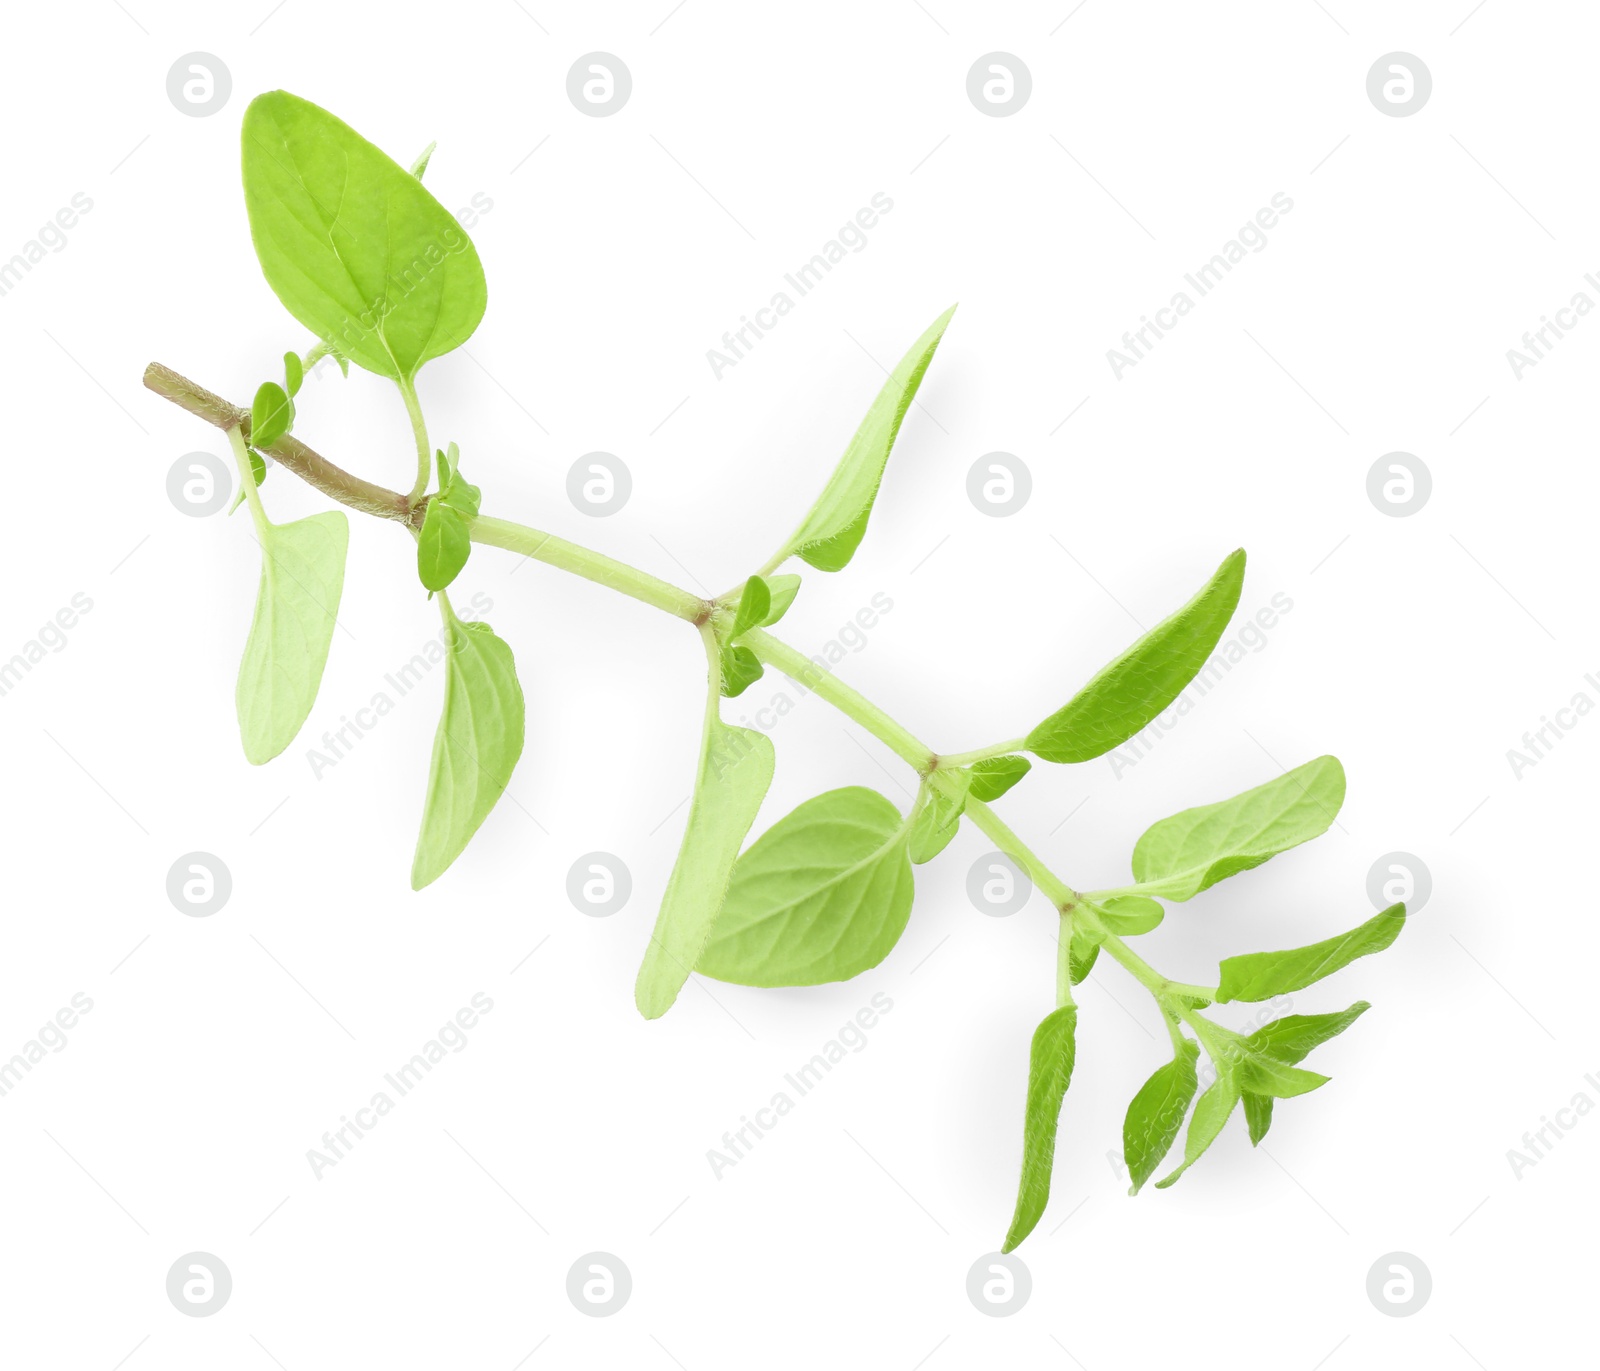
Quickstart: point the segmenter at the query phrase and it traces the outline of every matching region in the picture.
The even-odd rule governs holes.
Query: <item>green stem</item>
[[[1053,905],[1065,915],[1081,905],[1078,894],[1058,878],[1030,848],[982,801],[968,797],[965,811],[978,827],[994,841],[999,850],[1012,857]]]
[[[227,435],[245,493],[258,532],[265,536],[265,526],[270,524],[259,495],[247,447],[241,428],[236,425],[227,429]]]
[[[539,560],[617,591],[698,625],[710,651],[716,637],[710,622],[717,605],[606,555],[521,524],[481,516],[470,526],[472,540]],[[762,660],[821,697],[886,744],[942,794],[956,791],[947,774],[958,766],[1019,749],[1023,739],[942,758],[887,713],[801,652],[762,630],[753,630],[741,640]],[[410,499],[353,478],[296,441],[289,468],[348,506],[416,525],[431,466],[426,434],[413,385],[401,384],[418,442],[419,484]],[[1072,917],[1094,920],[1093,911],[984,802],[968,797],[965,812],[1030,878],[1062,914],[1063,938],[1058,960],[1058,1003],[1070,1003],[1070,938]],[[148,387],[208,421],[226,427],[257,524],[266,519],[253,479],[241,426],[247,414],[165,368],[152,364],[144,378]],[[1155,997],[1169,1025],[1172,1014],[1214,1037],[1217,1030],[1189,1007],[1186,1000],[1214,1001],[1216,989],[1171,981],[1160,975],[1118,936],[1106,931],[1101,945]]]
[[[941,769],[954,769],[969,766],[977,762],[1024,750],[1026,738],[1017,738],[998,744],[962,753],[940,755],[938,764]]]
[[[742,635],[741,643],[750,648],[761,661],[782,671],[799,685],[817,694],[885,743],[922,775],[933,771],[937,759],[932,750],[886,713],[810,658],[759,628]]]
[[[468,530],[474,542],[511,551],[569,572],[622,593],[693,623],[700,624],[709,617],[711,607],[707,602],[660,579],[610,557],[526,525],[480,515]]]
[[[1058,936],[1058,950],[1056,962],[1056,1001],[1058,1009],[1074,1004],[1071,990],[1071,964],[1072,914],[1066,910],[1059,915]]]
[[[408,497],[409,504],[418,501],[426,492],[430,479],[432,467],[432,453],[423,416],[413,380],[409,378],[401,378],[397,383],[403,397],[417,446],[417,473],[415,483]]]

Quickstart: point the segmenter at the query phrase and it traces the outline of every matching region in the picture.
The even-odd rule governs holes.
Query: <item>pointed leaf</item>
[[[1175,1139],[1197,1089],[1197,1071],[1198,1045],[1186,1039],[1174,1059],[1161,1066],[1146,1080],[1129,1105],[1123,1127],[1124,1156],[1130,1175],[1130,1194],[1137,1194],[1153,1174]]]
[[[1284,951],[1241,955],[1222,960],[1217,1003],[1234,1000],[1259,1001],[1304,988],[1340,969],[1353,960],[1382,951],[1396,939],[1406,919],[1404,903],[1390,906],[1350,932],[1309,946]]]
[[[735,615],[734,622],[729,632],[729,640],[736,639],[748,630],[764,624],[771,607],[771,592],[767,583],[760,575],[751,575],[745,585]]]
[[[256,520],[263,556],[257,601],[236,687],[236,701],[245,755],[252,764],[261,765],[283,751],[296,736],[314,704],[329,649],[343,585],[349,526],[342,511],[330,511],[279,526],[262,519]]]
[[[772,566],[794,554],[823,571],[838,571],[848,563],[862,540],[887,460],[904,417],[955,309],[953,305],[924,332],[901,360],[883,386],[819,498]]]
[[[507,786],[524,745],[525,705],[511,649],[485,622],[464,623],[447,610],[445,633],[448,666],[442,714],[435,738],[420,833],[412,870],[412,887],[419,890],[440,876],[463,850]]]
[[[1279,1098],[1290,1098],[1307,1093],[1327,1083],[1328,1077],[1299,1067],[1282,1064],[1265,1057],[1245,1057],[1237,1064],[1236,1075],[1242,1090],[1255,1094]]]
[[[1090,974],[1099,954],[1101,943],[1100,938],[1075,924],[1071,936],[1069,947],[1069,976],[1071,984],[1078,985]]]
[[[293,352],[286,352],[283,359],[285,368],[285,388],[291,400],[298,392],[303,382],[303,366],[300,356]]]
[[[1170,1187],[1206,1151],[1220,1133],[1241,1097],[1240,1088],[1229,1072],[1222,1071],[1197,1101],[1185,1140],[1185,1159],[1180,1166],[1156,1183],[1158,1189]]]
[[[775,773],[773,744],[765,734],[724,724],[718,713],[718,689],[713,687],[704,726],[697,776],[685,832],[636,983],[635,1002],[644,1018],[658,1018],[671,1007],[692,969],[700,959],[728,889],[736,859]]]
[[[1314,1049],[1341,1033],[1358,1019],[1371,1005],[1365,1001],[1358,1001],[1342,1012],[1311,1015],[1288,1015],[1268,1023],[1244,1039],[1243,1046],[1248,1051],[1268,1056],[1290,1065],[1297,1064]]]
[[[1207,662],[1236,608],[1242,586],[1246,558],[1242,549],[1232,553],[1191,601],[1150,631],[1094,676],[1065,706],[1038,725],[1027,737],[1026,747],[1046,761],[1074,764],[1102,756],[1142,731],[1173,702]]]
[[[419,577],[424,587],[433,592],[446,589],[455,579],[468,561],[471,550],[468,521],[457,511],[436,496],[428,502],[417,544],[417,563]]]
[[[1274,1101],[1272,1097],[1247,1092],[1242,1095],[1243,1108],[1252,1146],[1257,1146],[1270,1128],[1272,1122]]]
[[[424,176],[432,155],[436,149],[438,143],[434,141],[429,143],[423,151],[415,160],[409,170],[411,175],[421,182]]]
[[[1332,824],[1346,793],[1344,772],[1336,757],[1326,756],[1303,765],[1270,782],[1221,802],[1182,811],[1151,826],[1137,842],[1131,861],[1136,885],[1127,891],[1183,901],[1227,877],[1260,865],[1275,855],[1320,835]]]
[[[1033,1231],[1048,1202],[1060,1110],[1071,1079],[1075,1056],[1076,1007],[1068,1005],[1057,1009],[1040,1021],[1031,1042],[1021,1175],[1013,1218],[1001,1250],[1008,1254]]]
[[[846,786],[807,800],[765,833],[738,859],[724,904],[696,969],[717,979],[755,986],[809,985],[847,979],[878,964],[895,945],[909,919],[914,883],[907,851],[909,829],[895,806],[875,790]]]
[[[461,345],[473,332],[485,311],[486,289],[479,257],[461,225],[417,179],[332,114],[285,91],[258,95],[245,112],[242,137],[243,179],[252,237],[266,280],[292,315],[344,356],[381,375],[409,380],[426,361]]]
[[[1023,778],[1031,769],[1031,763],[1027,758],[1015,755],[1007,755],[980,760],[970,767],[973,776],[971,793],[974,797],[986,803],[1001,797]]]

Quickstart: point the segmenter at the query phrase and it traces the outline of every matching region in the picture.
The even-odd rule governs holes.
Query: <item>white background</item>
[[[733,3],[358,5],[83,0],[9,11],[2,258],[82,191],[94,208],[0,303],[10,472],[0,656],[9,658],[80,591],[94,607],[0,704],[8,780],[0,1054],[15,1052],[78,991],[95,1007],[1,1103],[3,1362],[21,1367],[812,1367],[821,1359],[881,1367],[1532,1367],[1587,1347],[1600,1123],[1585,1119],[1518,1180],[1506,1155],[1600,1071],[1593,1031],[1592,715],[1518,780],[1505,754],[1600,669],[1592,600],[1596,322],[1584,321],[1519,381],[1505,353],[1597,270],[1595,13],[1579,4],[1175,4]],[[1024,1248],[1034,1294],[1014,1318],[985,1318],[965,1296],[968,1267],[1000,1244],[1014,1196],[1029,1033],[1052,1002],[1053,919],[1042,898],[1007,920],[974,911],[964,875],[989,846],[970,829],[927,868],[900,947],[857,982],[793,993],[693,985],[663,1021],[638,1018],[631,983],[675,849],[696,743],[704,659],[685,626],[594,586],[481,549],[461,579],[515,650],[529,704],[528,744],[511,790],[457,866],[420,896],[406,881],[440,688],[431,680],[318,780],[305,753],[438,630],[400,530],[355,516],[341,622],[318,703],[298,743],[260,770],[241,757],[232,697],[258,566],[244,517],[187,518],[165,495],[169,467],[224,437],[140,388],[156,359],[241,402],[305,339],[265,286],[251,252],[237,172],[238,122],[252,94],[281,86],[328,106],[404,163],[437,138],[427,184],[451,208],[493,200],[473,232],[490,280],[490,311],[465,351],[428,366],[419,384],[435,438],[456,440],[488,510],[576,537],[698,591],[736,584],[798,520],[899,352],[949,303],[962,303],[902,433],[864,546],[844,574],[810,573],[782,635],[816,652],[879,591],[894,605],[839,672],[941,750],[1021,734],[1242,544],[1251,556],[1241,615],[1287,594],[1293,612],[1134,769],[1039,767],[1000,812],[1080,889],[1120,882],[1144,825],[1333,751],[1350,772],[1349,802],[1329,836],[1172,910],[1140,948],[1169,975],[1207,981],[1220,956],[1317,940],[1368,917],[1367,871],[1391,850],[1422,858],[1434,893],[1393,949],[1296,998],[1302,1012],[1371,999],[1374,1010],[1313,1060],[1334,1083],[1283,1105],[1258,1152],[1238,1122],[1177,1188],[1129,1199],[1112,1161],[1127,1099],[1165,1052],[1149,999],[1110,964],[1082,987],[1077,1073],[1064,1110],[1052,1206]],[[774,730],[780,766],[758,828],[825,787],[868,783],[904,801],[911,779],[882,747],[809,698]],[[413,461],[402,406],[386,381],[309,379],[296,431],[350,470],[403,486]],[[870,239],[720,380],[704,354],[879,191],[894,203]],[[495,1006],[450,1059],[320,1180],[305,1154],[480,990]],[[1145,360],[1116,379],[1105,353],[1280,191],[1294,210]],[[895,1005],[848,1060],[720,1180],[705,1155],[879,991]],[[621,455],[635,482],[625,510],[593,520],[568,503],[566,469],[592,449]],[[235,1290],[215,1317],[184,1318],[164,1294],[168,1266],[195,1249],[227,1262]],[[634,1295],[614,1318],[585,1318],[564,1293],[568,1266],[598,1249],[628,1264]],[[995,449],[1027,462],[1034,494],[1013,518],[985,517],[966,498],[967,468]],[[614,117],[586,118],[566,97],[567,68],[596,49],[627,62],[634,94]],[[564,892],[573,860],[599,850],[626,861],[634,894],[609,920],[577,913]],[[169,866],[197,849],[227,864],[233,897],[209,919],[178,914],[164,891]],[[1387,118],[1366,97],[1368,67],[1396,49],[1421,57],[1435,85],[1419,114]],[[1034,91],[1019,114],[986,118],[966,97],[968,67],[997,49],[1027,63]],[[1433,498],[1411,518],[1385,517],[1365,493],[1372,462],[1399,449],[1427,463]],[[1386,1318],[1365,1294],[1373,1261],[1399,1250],[1428,1266],[1434,1294],[1414,1317]],[[167,69],[195,50],[227,64],[233,96],[216,115],[189,118],[166,97]],[[327,503],[276,471],[263,496],[280,520]],[[727,716],[791,690],[771,672]]]

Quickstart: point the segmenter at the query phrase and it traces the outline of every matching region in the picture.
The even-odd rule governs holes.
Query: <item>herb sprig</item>
[[[1406,917],[1397,904],[1348,932],[1302,947],[1223,958],[1215,986],[1175,982],[1156,971],[1127,941],[1158,927],[1167,908],[1326,832],[1344,801],[1345,775],[1337,759],[1322,756],[1244,793],[1154,822],[1133,846],[1129,884],[1081,894],[1056,875],[990,807],[1033,773],[1028,756],[1063,766],[1096,759],[1135,736],[1171,705],[1213,654],[1240,600],[1246,554],[1231,552],[1192,599],[1123,652],[1027,734],[962,754],[938,754],[882,709],[771,633],[802,589],[802,576],[778,571],[792,557],[829,574],[845,569],[864,538],[894,441],[955,310],[946,310],[912,345],[883,386],[818,499],[765,564],[723,597],[702,598],[600,553],[528,526],[480,514],[481,492],[461,476],[458,445],[431,447],[414,383],[421,366],[465,343],[483,316],[487,294],[480,258],[465,231],[421,183],[432,146],[407,170],[324,109],[280,90],[256,98],[243,119],[243,179],[252,236],[267,282],[316,345],[283,358],[284,383],[265,381],[244,410],[155,363],[145,373],[147,387],[227,432],[262,553],[262,573],[236,694],[245,757],[263,765],[293,742],[316,699],[342,592],[349,526],[339,510],[277,525],[267,517],[260,489],[268,457],[345,506],[402,523],[416,540],[419,581],[442,613],[449,665],[411,876],[414,889],[438,880],[461,854],[506,787],[523,750],[526,708],[511,647],[485,623],[458,620],[447,595],[476,544],[506,549],[586,578],[688,621],[702,638],[708,669],[701,744],[683,839],[636,982],[636,1005],[648,1019],[665,1014],[692,972],[753,987],[810,985],[847,979],[878,965],[895,947],[913,912],[917,866],[936,860],[965,819],[982,831],[1047,897],[1060,920],[1054,1002],[1031,1039],[1019,1192],[1004,1251],[1026,1239],[1048,1204],[1058,1123],[1076,1059],[1078,1015],[1072,992],[1104,951],[1154,998],[1172,1049],[1132,1097],[1122,1131],[1133,1194],[1154,1177],[1188,1119],[1181,1160],[1156,1185],[1174,1184],[1241,1109],[1253,1144],[1272,1126],[1274,1104],[1321,1087],[1328,1078],[1298,1064],[1370,1007],[1276,1019],[1246,1037],[1215,1022],[1212,1006],[1298,991],[1393,943]],[[770,666],[794,678],[890,747],[919,777],[908,812],[875,790],[851,785],[813,797],[745,844],[775,772],[775,751],[764,733],[723,722],[720,700],[745,691]],[[417,442],[417,482],[405,495],[344,472],[293,436],[294,400],[305,370],[326,355],[395,381]],[[1197,1065],[1202,1050],[1216,1073],[1202,1093]]]

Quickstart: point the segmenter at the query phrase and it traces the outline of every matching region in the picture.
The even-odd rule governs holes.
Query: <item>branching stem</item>
[[[968,796],[964,813],[1007,855],[1014,859],[1060,914],[1060,948],[1057,960],[1057,1004],[1071,1004],[1070,949],[1073,920],[1088,920],[1105,950],[1154,996],[1170,1034],[1177,1018],[1189,1024],[1205,1043],[1218,1030],[1196,1012],[1192,1002],[1213,1002],[1216,990],[1168,980],[1098,921],[1091,906],[1060,878],[983,802]],[[752,630],[740,640],[761,660],[825,700],[893,750],[935,789],[955,797],[959,790],[948,774],[960,767],[1022,749],[1023,738],[972,751],[940,756],[882,709],[800,651],[763,630]],[[697,625],[706,634],[717,605],[614,558],[522,524],[480,515],[469,528],[473,542],[515,552],[593,581]],[[333,499],[355,510],[402,522],[414,531],[421,525],[430,470],[429,441],[413,385],[400,384],[418,446],[418,479],[410,496],[388,490],[342,470],[290,435],[262,451]],[[151,363],[143,377],[149,389],[228,433],[254,515],[264,518],[245,450],[250,414],[162,365]]]

